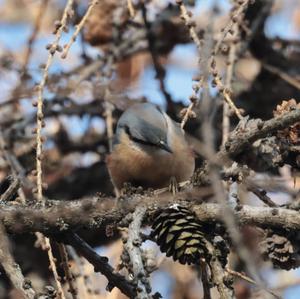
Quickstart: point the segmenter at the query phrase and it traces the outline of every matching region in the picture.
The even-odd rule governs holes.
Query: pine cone
[[[300,249],[299,242],[300,236],[290,236],[289,238],[272,232],[270,232],[265,240],[261,242],[260,247],[262,254],[265,259],[270,259],[275,267],[278,267],[282,269],[289,270],[298,267],[300,264]]]
[[[174,205],[171,207],[166,209],[156,217],[152,226],[153,232],[150,234],[154,237],[162,252],[165,252],[168,257],[172,256],[175,261],[177,260],[183,264],[199,264],[201,258],[204,258],[208,263],[211,257],[205,245],[207,240],[213,244],[215,248],[215,254],[225,268],[227,261],[227,256],[229,251],[225,242],[222,237],[214,235],[211,230],[208,234],[205,224],[201,223],[191,211],[184,207],[178,205]]]

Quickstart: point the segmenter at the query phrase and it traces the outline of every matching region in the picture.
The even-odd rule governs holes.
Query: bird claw
[[[170,179],[169,188],[169,192],[170,192],[174,195],[179,192],[179,185],[175,177],[173,175]]]

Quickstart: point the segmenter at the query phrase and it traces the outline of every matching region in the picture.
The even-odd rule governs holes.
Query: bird
[[[171,119],[161,108],[151,103],[135,103],[124,112],[119,119],[113,141],[113,148],[106,160],[108,170],[112,182],[119,195],[125,183],[130,183],[132,186],[137,187],[157,189],[169,186],[173,178],[177,183],[189,180],[193,174],[195,166],[195,160],[193,151],[186,141],[184,131],[180,126],[180,124]]]
[[[184,131],[179,124],[170,118],[163,110],[151,103],[137,103],[129,107],[122,115],[118,121],[113,143],[113,148],[106,161],[111,180],[118,196],[122,195],[124,183],[130,183],[133,187],[151,188],[156,189],[170,186],[171,182],[179,183],[190,179],[194,172],[195,160],[192,149],[186,141]],[[201,257],[205,256],[207,251],[205,247],[205,236],[202,225],[191,211],[178,205],[158,211],[153,220],[151,235],[164,253],[183,264],[194,264],[199,263]]]

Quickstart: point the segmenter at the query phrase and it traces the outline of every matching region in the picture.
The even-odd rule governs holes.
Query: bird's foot
[[[175,177],[173,175],[170,179],[169,186],[169,192],[170,192],[174,195],[179,192],[179,185]]]

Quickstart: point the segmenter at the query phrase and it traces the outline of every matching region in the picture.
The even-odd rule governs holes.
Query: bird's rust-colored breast
[[[194,170],[194,158],[191,150],[184,141],[177,145],[172,154],[161,150],[154,150],[150,147],[146,150],[142,150],[132,144],[131,140],[124,134],[121,138],[120,143],[115,146],[114,150],[107,158],[107,165],[112,181],[116,188],[120,190],[125,182],[129,182],[135,185],[141,186],[145,188],[160,188],[168,185],[171,177],[174,176],[178,182],[186,180],[190,178]]]

